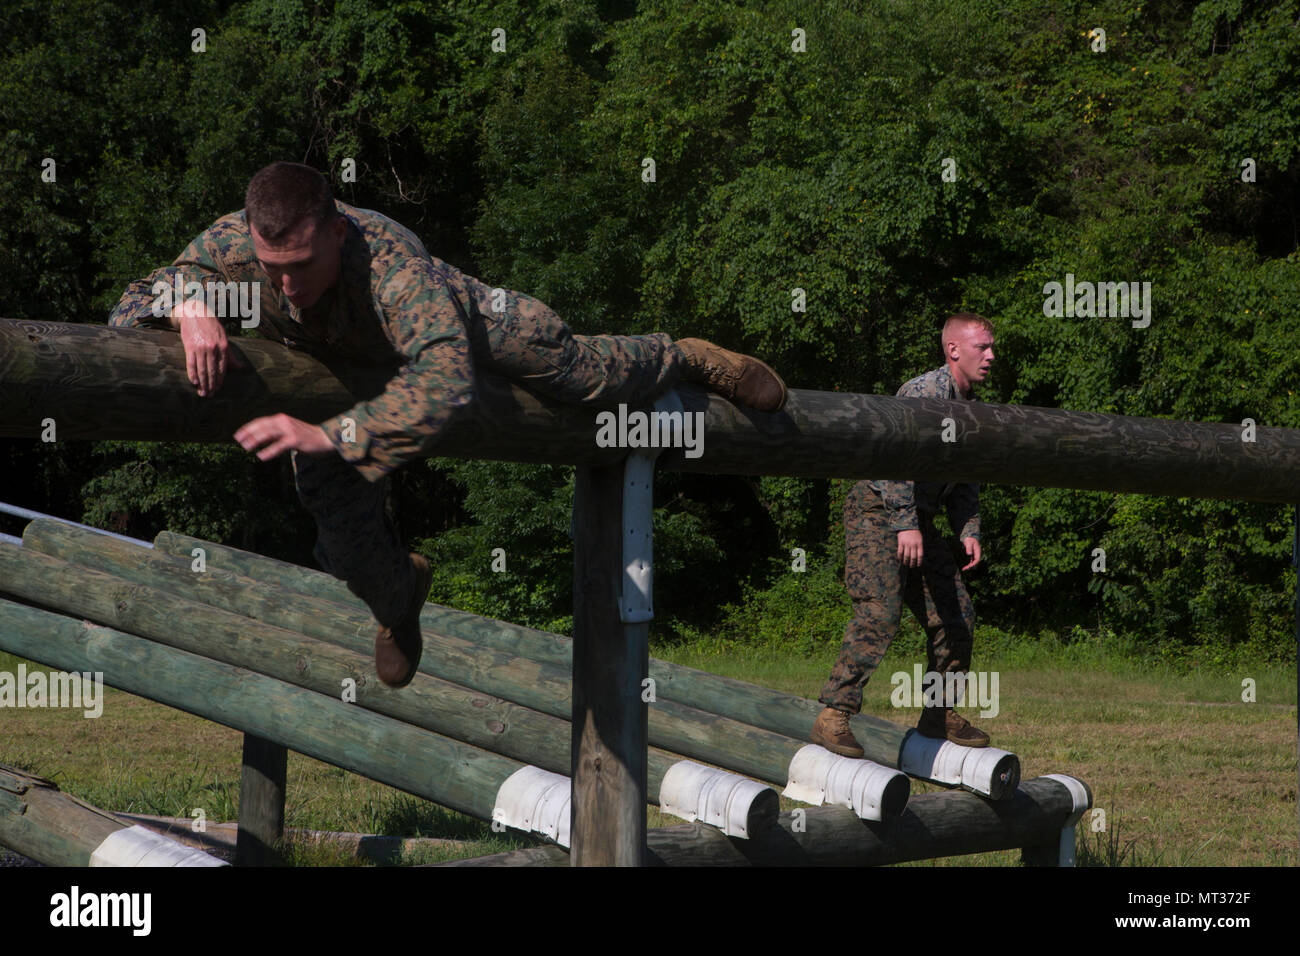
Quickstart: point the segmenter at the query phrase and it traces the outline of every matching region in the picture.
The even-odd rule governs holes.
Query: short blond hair
[[[966,326],[975,325],[992,335],[994,331],[991,321],[984,317],[974,313],[964,312],[952,315],[947,319],[943,328],[941,338],[945,344],[959,326]]]

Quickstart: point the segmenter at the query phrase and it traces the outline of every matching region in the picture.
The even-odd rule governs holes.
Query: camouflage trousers
[[[862,690],[892,642],[901,621],[902,606],[905,602],[927,633],[927,665],[930,672],[966,671],[970,665],[975,617],[972,603],[964,587],[953,541],[937,531],[932,516],[919,515],[924,557],[919,568],[907,568],[898,557],[898,533],[891,528],[888,513],[879,494],[864,481],[856,483],[846,501],[844,512],[846,535],[846,583],[853,605],[853,617],[846,629],[840,653],[819,699],[824,705],[856,715],[861,709]]]
[[[637,336],[576,336],[551,312],[551,318],[512,318],[471,335],[476,369],[493,371],[538,392],[563,401],[647,403],[677,383],[683,357],[665,333]],[[316,521],[318,534],[314,555],[324,570],[345,583],[366,604],[381,624],[395,623],[404,611],[416,576],[396,527],[388,512],[389,478],[372,483],[337,455],[308,456],[294,452],[292,458],[299,499]]]

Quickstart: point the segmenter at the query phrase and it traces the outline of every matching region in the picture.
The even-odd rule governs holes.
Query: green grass
[[[1125,656],[1133,651],[1116,638],[1061,640],[1007,635],[990,630],[989,641],[976,637],[974,669],[999,672],[999,714],[988,718],[964,712],[992,737],[992,745],[1018,753],[1025,779],[1049,773],[1067,773],[1089,784],[1104,829],[1093,832],[1093,819],[1086,815],[1077,829],[1078,865],[1217,866],[1295,866],[1297,862],[1297,721],[1295,668],[1287,665],[1194,667],[1189,659]],[[806,657],[701,639],[656,649],[657,657],[816,699],[839,649],[829,644]],[[921,632],[909,618],[867,686],[863,711],[898,723],[913,723],[917,712],[890,706],[891,675],[925,661]],[[912,865],[1016,865],[1020,853],[1007,850]],[[1254,703],[1243,702],[1243,679],[1254,680]],[[914,780],[913,794],[940,789]]]
[[[1117,639],[1032,639],[991,631],[977,635],[975,668],[1000,673],[1000,712],[994,717],[969,716],[993,737],[993,744],[1020,754],[1025,779],[1053,772],[1075,775],[1092,787],[1095,807],[1105,812],[1103,829],[1086,815],[1078,827],[1079,865],[1221,866],[1297,864],[1296,686],[1293,666],[1193,666],[1188,659],[1137,658]],[[201,807],[210,823],[237,818],[241,733],[108,688],[101,718],[85,720],[79,712],[53,709],[5,710],[0,760],[55,780],[63,789],[107,810],[184,817]],[[424,849],[403,859],[404,863],[479,856],[536,844],[529,837],[491,832],[491,826],[299,754],[289,755],[286,822],[289,827],[463,840],[459,846]],[[801,654],[708,639],[655,647],[658,657],[812,698],[816,697],[838,650],[830,642]],[[868,687],[863,711],[901,723],[912,723],[916,712],[891,707],[889,675],[924,660],[920,633],[909,619]],[[357,865],[348,855],[327,844],[285,847],[291,865]],[[1017,850],[920,863],[915,865],[1017,865]],[[1241,701],[1244,678],[1255,681],[1255,703]],[[651,827],[679,822],[649,808]],[[19,659],[0,653],[0,670],[15,670]],[[914,794],[940,789],[915,781]]]

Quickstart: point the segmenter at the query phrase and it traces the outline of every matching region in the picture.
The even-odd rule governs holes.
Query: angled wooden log
[[[164,590],[52,557],[35,550],[0,543],[0,593],[230,665],[239,667],[338,699],[346,694],[353,705],[516,760],[567,776],[570,769],[569,724],[564,720],[420,672],[406,688],[395,690],[377,681],[371,655],[291,631]],[[664,776],[682,757],[655,747],[649,751],[649,801],[658,804]],[[753,804],[746,821],[747,830],[754,833],[773,823],[779,808],[775,792]],[[242,865],[264,865],[273,840],[267,836],[282,827],[283,819],[262,824],[249,840],[265,844],[239,860]],[[144,549],[114,541],[126,554],[147,555]]]
[[[649,714],[652,743],[779,785],[785,782],[775,762],[783,756],[786,772],[797,744],[805,743],[821,706],[819,702],[651,658],[649,668],[657,699]],[[364,614],[364,606],[339,582],[324,573],[190,537],[163,532],[157,538],[155,551],[187,557],[201,547],[210,567],[225,569],[261,582],[271,582],[284,591],[353,606]],[[538,662],[541,667],[568,667],[572,653],[572,639],[429,604],[422,615],[422,624],[437,634],[466,638],[490,650],[504,650]],[[851,725],[869,760],[896,768],[908,728],[871,715],[853,715]],[[25,535],[37,549],[73,553],[73,542],[86,540],[87,532],[38,520],[29,525]],[[1019,760],[1009,754],[996,774],[989,795],[994,800],[1011,795],[1020,776]],[[719,722],[693,730],[672,718],[689,719],[678,706],[726,718]],[[788,742],[782,747],[768,747],[753,730],[775,733]],[[121,548],[95,547],[97,554],[106,555]],[[721,740],[713,750],[702,749],[711,738]],[[510,697],[510,688],[491,691]],[[536,685],[522,692],[536,693]],[[547,710],[547,704],[529,704]]]
[[[341,701],[237,666],[222,663],[126,633],[0,598],[0,649],[66,671],[101,673],[105,684],[242,731],[276,741],[289,748],[476,817],[491,821],[497,792],[504,781],[523,767],[522,763]]]
[[[567,721],[571,713],[570,678],[566,668],[520,658],[425,626],[425,650],[416,684],[429,692],[392,691],[370,679],[373,623],[367,610],[348,594],[352,606],[282,589],[227,568],[220,548],[205,552],[205,572],[194,572],[188,550],[181,556],[146,549],[58,522],[37,519],[25,528],[23,549],[0,545],[0,591],[8,590],[29,600],[62,606],[118,627],[172,643],[175,620],[183,618],[204,637],[184,646],[204,652],[223,630],[248,638],[260,633],[282,635],[283,650],[268,636],[265,662],[256,666],[272,674],[272,662],[284,655],[275,673],[295,682],[319,679],[322,691],[337,690],[339,678],[350,674],[359,680],[358,698],[378,710],[561,773],[568,769],[569,754]],[[679,753],[784,788],[793,756],[808,742],[670,700],[649,704],[651,798],[657,803],[661,778]],[[325,671],[326,650],[318,642],[346,649],[353,667]],[[76,566],[104,571],[122,582],[96,600],[96,574],[71,571]],[[896,814],[906,802],[906,794],[892,793],[886,812]],[[523,707],[551,716],[552,723],[524,720]],[[84,595],[62,594],[73,579]],[[895,744],[888,760],[896,766],[899,747]],[[459,715],[449,710],[460,697]],[[483,701],[484,692],[501,700]],[[309,659],[301,647],[314,648]],[[47,556],[62,560],[50,565]]]
[[[61,791],[55,783],[0,763],[0,844],[46,866],[226,866],[222,860],[119,820],[115,816]]]
[[[677,448],[662,453],[658,467],[706,473],[990,482],[1137,493],[1292,503],[1300,497],[1293,476],[1300,471],[1300,430],[1258,427],[1249,442],[1241,425],[1181,422],[1032,407],[794,390],[781,414],[750,412],[691,386],[678,387],[686,413],[705,413],[703,454],[689,459]],[[201,400],[187,381],[180,338],[172,332],[0,319],[0,436],[39,438],[54,421],[56,438],[225,441],[250,417],[280,411],[317,423],[378,392],[391,369],[352,368],[330,359],[329,364],[271,342],[242,337],[236,341],[250,368],[232,373],[218,395]],[[500,378],[484,375],[478,383],[474,407],[450,428],[433,453],[442,456],[577,465],[614,464],[628,449],[596,445],[598,408],[545,400]]]

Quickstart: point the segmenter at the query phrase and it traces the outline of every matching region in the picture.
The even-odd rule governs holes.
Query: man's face
[[[261,265],[277,288],[281,290],[297,309],[307,309],[316,304],[325,292],[337,283],[340,273],[341,251],[346,233],[345,221],[341,216],[324,225],[308,215],[274,243],[266,240],[253,225],[250,229],[255,253]]]
[[[963,324],[957,328],[956,333],[947,342],[947,353],[950,365],[955,367],[956,376],[960,384],[964,383],[968,387],[982,382],[986,379],[994,359],[994,335],[977,324]]]

